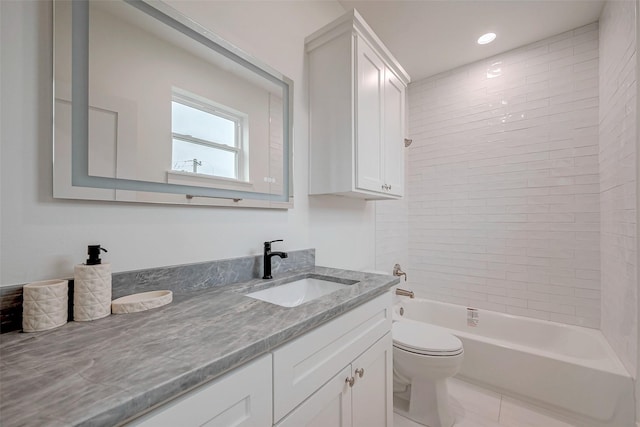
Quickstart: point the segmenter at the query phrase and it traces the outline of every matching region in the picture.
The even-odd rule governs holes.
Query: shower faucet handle
[[[402,271],[400,264],[396,263],[393,268],[393,270],[392,274],[397,277],[404,276],[405,283],[407,281],[407,277],[406,273]]]

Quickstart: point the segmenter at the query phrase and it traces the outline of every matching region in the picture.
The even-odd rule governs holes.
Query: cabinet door
[[[385,65],[371,47],[363,40],[356,37],[356,110],[355,161],[356,167],[355,176],[357,188],[377,192],[382,192],[384,183],[383,168],[383,93]]]
[[[405,87],[393,72],[387,68],[385,73],[384,92],[384,163],[385,167],[384,178],[388,193],[394,195],[403,196],[404,172],[404,122],[405,100]]]
[[[351,375],[351,365],[345,368],[287,416],[282,421],[275,426],[280,427],[348,427],[352,425],[351,400],[351,388],[347,382]]]
[[[271,353],[232,371],[221,378],[194,390],[170,402],[131,422],[126,426],[165,427],[187,427],[192,426],[205,427],[243,427],[266,426],[272,425],[272,370]]]
[[[390,331],[352,363],[353,376],[356,380],[352,390],[352,411],[353,427],[393,427],[393,419],[392,394],[393,387],[392,360],[392,339]]]

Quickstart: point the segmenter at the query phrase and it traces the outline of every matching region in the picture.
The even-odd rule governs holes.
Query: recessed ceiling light
[[[489,33],[487,33],[478,38],[477,43],[482,45],[487,44],[495,40],[496,36],[496,34],[491,32]]]

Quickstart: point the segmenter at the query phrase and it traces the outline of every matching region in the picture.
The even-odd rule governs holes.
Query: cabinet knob
[[[355,370],[355,374],[357,374],[361,379],[364,375],[364,371],[365,372],[364,368],[359,368]]]
[[[355,378],[353,377],[347,377],[345,381],[350,387],[354,387],[353,386],[355,382]]]

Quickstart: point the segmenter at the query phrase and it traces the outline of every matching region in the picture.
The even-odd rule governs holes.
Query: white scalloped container
[[[68,280],[48,280],[26,284],[23,288],[23,311],[22,324],[24,332],[37,332],[52,329],[63,325],[67,322],[68,316]]]

